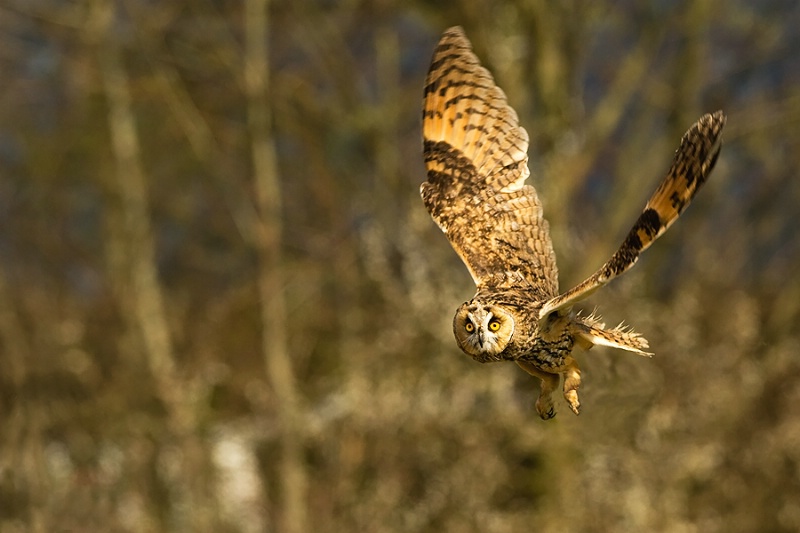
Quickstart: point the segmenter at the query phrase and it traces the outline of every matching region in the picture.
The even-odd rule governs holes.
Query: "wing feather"
[[[618,250],[597,272],[575,287],[545,303],[540,311],[540,319],[557,310],[565,308],[584,298],[626,271],[636,263],[640,254],[670,227],[689,204],[708,177],[715,164],[721,148],[721,133],[727,117],[721,111],[703,116],[689,129],[683,137],[669,172],[654,193]]]
[[[487,70],[481,66],[461,28],[455,27],[445,31],[435,51],[426,81],[423,105],[423,136],[427,181],[421,185],[421,196],[431,216],[443,231],[479,286],[510,287],[524,286],[540,293],[542,299],[552,298],[558,293],[557,268],[547,223],[543,218],[541,204],[534,188],[524,183],[530,173],[527,165],[528,133],[519,124],[516,112],[508,105],[506,97]]]

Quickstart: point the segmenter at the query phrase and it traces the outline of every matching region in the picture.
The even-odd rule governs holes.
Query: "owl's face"
[[[477,300],[473,300],[463,304],[458,310],[454,318],[454,333],[459,347],[466,353],[481,362],[500,360],[499,354],[504,350],[512,338],[515,327],[514,319],[510,313],[495,305],[485,304]]]

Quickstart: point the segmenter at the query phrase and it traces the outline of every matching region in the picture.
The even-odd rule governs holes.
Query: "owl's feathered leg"
[[[563,393],[566,400],[571,410],[577,415],[579,414],[580,406],[577,390],[581,383],[580,370],[577,363],[572,356],[565,357],[565,363],[566,369],[563,373],[564,378]]]
[[[516,362],[520,367],[531,375],[541,380],[541,388],[540,395],[535,404],[536,409],[539,415],[544,421],[553,418],[556,414],[552,394],[558,387],[560,380],[560,375],[548,373],[540,370],[530,362],[517,360]]]

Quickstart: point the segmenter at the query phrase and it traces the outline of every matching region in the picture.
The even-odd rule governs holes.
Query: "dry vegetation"
[[[600,531],[800,531],[800,241],[797,236],[800,191],[800,10],[796,2],[509,1],[411,2],[44,0],[0,0],[0,531],[424,532]],[[657,356],[650,360],[599,348],[580,356],[585,372],[584,413],[575,418],[561,402],[556,420],[542,423],[533,408],[538,385],[513,365],[477,365],[458,351],[449,328],[453,311],[474,291],[468,275],[423,208],[416,191],[423,178],[419,119],[422,84],[438,34],[461,23],[531,134],[531,168],[553,232],[564,287],[592,272],[612,252],[663,173],[683,131],[702,113],[722,108],[729,114],[722,155],[709,183],[686,214],[631,272],[591,299],[610,322],[629,321],[648,337]]]

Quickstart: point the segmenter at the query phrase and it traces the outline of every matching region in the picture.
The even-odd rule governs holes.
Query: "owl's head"
[[[514,319],[510,313],[498,306],[484,303],[479,300],[474,300],[464,303],[457,311],[453,323],[455,337],[460,348],[466,353],[481,362],[494,361],[500,360],[499,354],[504,350],[512,338],[515,327]]]

